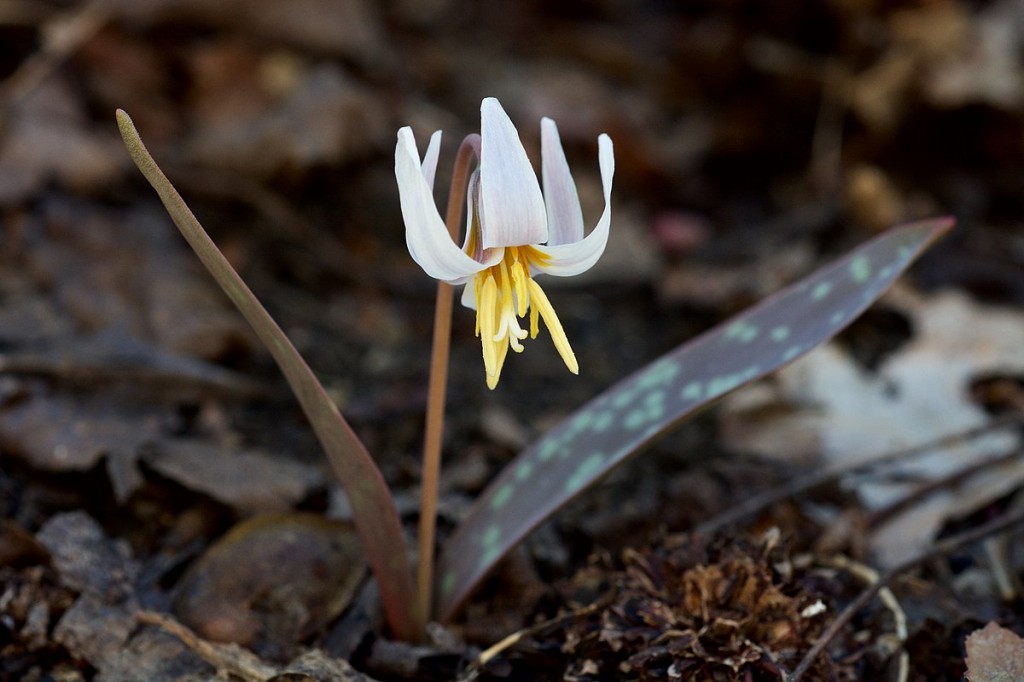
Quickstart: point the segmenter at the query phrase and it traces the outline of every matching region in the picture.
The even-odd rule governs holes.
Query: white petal
[[[614,159],[612,142],[607,135],[603,134],[599,137],[599,160],[605,203],[603,214],[591,233],[578,242],[552,246],[538,246],[537,249],[549,257],[548,262],[537,266],[539,271],[556,276],[570,276],[582,273],[594,265],[603,253],[607,243],[611,218],[611,207],[610,200],[614,170]]]
[[[547,244],[553,246],[577,242],[583,239],[584,230],[583,217],[576,186],[573,179],[560,140],[555,121],[545,117],[541,122],[541,138],[543,189],[549,233]]]
[[[421,169],[428,186],[433,191],[436,169],[438,163],[442,131],[438,130],[432,135],[422,162]]]
[[[516,129],[496,99],[485,98],[481,107],[481,156],[480,160],[481,222],[484,248],[529,245],[547,242],[548,233],[544,202],[536,174],[529,161]]]
[[[474,283],[471,279],[464,287],[461,297],[461,304],[465,307],[473,310],[477,309]]]
[[[466,254],[453,242],[433,200],[431,189],[424,174],[411,128],[405,127],[399,130],[395,156],[395,173],[399,188],[401,208],[406,228],[406,240],[410,254],[428,275],[440,280],[455,281],[472,275],[484,267]]]

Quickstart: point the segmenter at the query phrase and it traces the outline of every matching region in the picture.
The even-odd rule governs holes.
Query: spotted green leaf
[[[778,369],[834,336],[874,302],[923,250],[952,227],[953,219],[945,218],[914,223],[891,230],[804,279],[685,344],[624,379],[575,412],[529,447],[488,487],[446,546],[438,570],[439,615],[448,619],[489,570],[534,528],[613,468],[698,409],[741,386]]]
[[[420,633],[412,615],[413,589],[404,535],[393,499],[381,474],[364,446],[337,409],[312,371],[283,332],[221,253],[147,150],[128,115],[123,110],[117,110],[117,121],[125,144],[134,162],[157,192],[170,216],[204,265],[247,320],[276,361],[308,418],[349,498],[352,508],[354,523],[368,561],[377,580],[388,621],[395,635],[406,640],[416,639]]]

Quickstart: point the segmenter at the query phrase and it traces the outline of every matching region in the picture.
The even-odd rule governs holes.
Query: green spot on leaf
[[[681,370],[681,366],[671,358],[666,358],[654,364],[641,375],[637,382],[637,387],[643,389],[649,389],[664,384],[669,383],[678,375]]]
[[[605,432],[614,422],[615,417],[613,412],[606,411],[598,414],[595,418],[591,428],[596,432]]]
[[[496,523],[487,528],[481,539],[481,544],[485,547],[490,547],[495,545],[501,538],[501,529]]]
[[[650,392],[644,399],[643,404],[649,408],[655,408],[663,406],[665,399],[665,391],[660,390]]]
[[[631,389],[629,390],[625,390],[615,396],[612,401],[612,405],[614,408],[621,409],[626,407],[633,403],[635,398],[635,389]]]
[[[849,271],[854,281],[858,283],[864,283],[870,278],[871,272],[871,264],[868,256],[862,254],[857,256],[850,262]]]
[[[698,381],[690,381],[684,388],[681,393],[681,397],[686,400],[691,400],[695,401],[700,399],[702,396],[702,384]]]
[[[757,338],[759,333],[758,327],[743,320],[738,320],[727,327],[725,334],[725,338],[735,340],[743,344],[748,344]]]
[[[647,411],[641,408],[637,408],[630,411],[626,416],[623,422],[625,428],[631,431],[638,429],[647,422]]]
[[[665,399],[666,395],[664,390],[658,390],[650,393],[644,398],[643,403],[648,421],[656,421],[661,419],[665,412]]]
[[[498,545],[493,545],[486,548],[479,554],[478,565],[481,569],[489,567],[503,554],[502,550]]]
[[[515,488],[510,484],[506,484],[499,488],[490,502],[491,508],[497,510],[505,506],[511,498]]]
[[[738,386],[741,383],[740,374],[731,374],[713,378],[708,384],[708,396],[716,396],[727,392]]]
[[[441,583],[441,592],[445,595],[450,595],[456,586],[457,576],[453,571],[449,571],[444,574]]]
[[[792,360],[802,353],[804,349],[799,345],[795,345],[790,347],[783,353],[782,360],[784,362],[788,362]]]
[[[770,333],[771,339],[776,342],[782,342],[789,338],[790,334],[790,330],[788,326],[782,325],[773,328]]]
[[[537,456],[540,461],[549,461],[561,447],[561,442],[557,439],[553,438],[544,442],[538,451]]]
[[[573,417],[569,427],[571,432],[579,432],[587,429],[590,425],[593,419],[593,414],[590,410],[586,410]]]
[[[534,467],[532,462],[528,460],[522,460],[515,470],[515,477],[518,481],[522,482],[530,478],[533,472]]]
[[[587,457],[578,467],[572,475],[565,481],[565,490],[569,493],[573,493],[588,483],[600,469],[604,461],[605,456],[604,453],[596,452]]]
[[[811,291],[811,298],[816,301],[822,300],[828,296],[832,290],[832,286],[831,282],[824,281],[817,284]]]

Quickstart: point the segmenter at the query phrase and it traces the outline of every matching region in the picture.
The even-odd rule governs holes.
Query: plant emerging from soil
[[[531,276],[540,273],[567,275],[589,268],[604,249],[610,224],[610,196],[613,167],[611,140],[599,138],[599,156],[606,207],[595,229],[584,237],[574,185],[552,121],[542,121],[543,195],[516,132],[496,100],[484,100],[482,135],[465,142],[458,153],[445,229],[431,197],[440,139],[436,133],[421,164],[410,128],[400,130],[395,162],[411,254],[439,283],[427,420],[418,579],[414,587],[405,540],[393,499],[370,454],[336,408],[310,368],[214,244],[144,146],[128,114],[119,110],[116,117],[129,154],[156,191],[184,237],[272,354],[306,414],[351,502],[355,525],[377,583],[392,635],[409,640],[421,638],[428,618],[450,619],[494,565],[535,527],[615,467],[694,412],[731,391],[785,365],[837,334],[876,299],[926,247],[951,228],[952,219],[925,220],[888,231],[796,284],[683,345],[604,391],[523,451],[486,490],[442,550],[436,580],[433,576],[433,519],[436,502],[452,299],[451,283],[469,282],[464,301],[475,302],[488,385],[496,386],[508,348],[519,351],[527,334],[517,321],[531,310],[531,335],[535,336],[541,316],[571,372],[577,364],[549,300]],[[470,197],[465,250],[455,247],[466,192]],[[480,169],[469,172],[474,155]]]

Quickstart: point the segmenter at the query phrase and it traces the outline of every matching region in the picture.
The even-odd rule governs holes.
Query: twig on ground
[[[1024,508],[1018,508],[1003,516],[972,529],[938,542],[928,551],[884,573],[880,580],[867,588],[841,612],[808,652],[790,677],[788,682],[798,682],[828,645],[859,611],[896,577],[936,558],[947,555],[960,548],[975,543],[1019,524],[1024,524]]]

